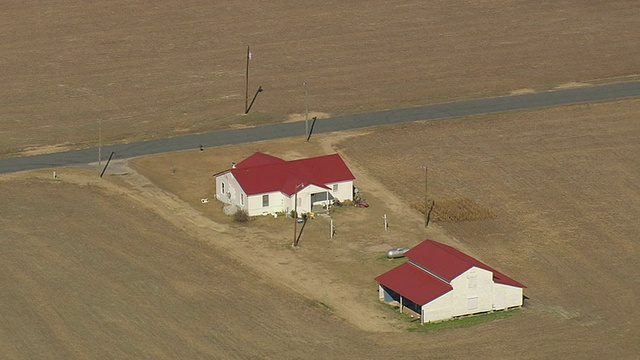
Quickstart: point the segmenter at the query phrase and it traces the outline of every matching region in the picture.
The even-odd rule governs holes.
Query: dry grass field
[[[344,350],[363,357],[371,340],[352,338],[353,327],[334,318],[311,300],[286,290],[213,248],[186,235],[183,231],[144,209],[143,205],[100,185],[83,182],[87,175],[81,172],[73,176],[78,182],[53,182],[46,176],[22,176],[2,181],[2,204],[0,234],[1,301],[0,350],[4,359],[66,359],[79,358],[111,359],[275,358],[303,358],[310,353],[337,359]]]
[[[478,0],[468,1],[349,1],[345,2],[239,1],[166,1],[162,3],[117,0],[108,2],[38,1],[8,2],[1,5],[0,80],[0,154],[18,154],[27,151],[57,151],[72,147],[97,146],[100,126],[104,143],[139,140],[232,127],[282,121],[305,111],[305,98],[310,111],[335,115],[553,88],[591,82],[621,80],[638,75],[640,19],[636,0],[571,0],[551,2]],[[249,93],[253,95],[259,84],[264,87],[249,116],[243,116],[245,92],[245,61],[247,44],[252,47]],[[307,97],[302,84],[308,82]]]
[[[366,136],[358,137],[337,147],[350,157],[365,161],[376,151],[375,160],[367,161],[367,170],[409,204],[422,194],[422,170],[417,166],[428,163],[430,198],[438,204],[453,199],[465,198],[496,216],[486,220],[439,223],[446,233],[457,239],[490,264],[499,264],[506,273],[513,274],[527,286],[528,310],[536,314],[536,319],[528,319],[526,325],[534,330],[522,341],[534,341],[540,332],[554,333],[565,346],[582,342],[584,350],[593,351],[576,357],[607,357],[634,358],[640,350],[636,340],[640,335],[636,325],[640,319],[635,303],[640,290],[639,242],[636,235],[640,233],[640,198],[638,154],[640,150],[639,100],[565,107],[531,112],[521,112],[374,129]],[[563,323],[534,329],[543,323],[541,313],[552,314]],[[380,156],[380,149],[394,149],[388,160]],[[617,356],[603,356],[596,351],[605,350]]]
[[[447,333],[445,354],[461,344],[469,354],[488,358],[510,354],[527,357],[632,358],[639,352],[637,323],[640,319],[634,304],[640,289],[638,259],[640,248],[634,236],[640,232],[639,189],[635,179],[640,178],[636,154],[640,152],[639,99],[525,112],[518,112],[378,128],[369,131],[326,135],[309,144],[297,139],[214,149],[198,158],[195,151],[136,160],[132,164],[162,188],[193,204],[202,196],[212,197],[212,187],[199,166],[216,171],[257,150],[292,158],[339,150],[354,170],[366,198],[373,206],[368,209],[341,209],[332,216],[339,226],[338,238],[329,241],[326,222],[312,223],[311,232],[303,239],[302,268],[313,269],[331,281],[317,283],[306,277],[292,280],[303,284],[296,290],[330,305],[337,315],[368,331],[381,331],[402,325],[373,323],[372,318],[382,316],[371,301],[376,299],[374,277],[391,265],[379,259],[391,246],[414,245],[425,237],[439,238],[475,255],[527,284],[528,299],[525,314],[484,334],[486,345],[476,352],[469,349],[475,341],[456,343],[465,331]],[[429,198],[437,203],[433,213],[438,215],[440,204],[455,204],[459,198],[476,214],[489,214],[485,220],[440,222],[425,232],[420,215],[409,205],[423,197],[423,164],[429,165]],[[247,231],[260,233],[261,245],[256,245],[250,235],[248,248],[266,247],[279,259],[286,258],[290,227],[280,225],[282,221],[264,217],[249,224]],[[492,350],[501,331],[505,331],[512,353]],[[220,205],[201,211],[209,218],[220,217]],[[388,213],[392,226],[389,232],[382,231],[381,216]],[[168,175],[171,165],[179,169],[174,176]],[[260,268],[251,255],[248,265]],[[275,280],[284,275],[271,268]],[[287,260],[287,266],[295,268],[295,260]],[[320,289],[335,289],[324,293]]]
[[[639,99],[383,127],[314,137],[310,142],[291,139],[152,156],[114,163],[101,181],[94,167],[57,169],[59,180],[46,171],[0,175],[0,354],[10,359],[129,358],[355,358],[516,358],[635,359],[640,351],[636,299],[640,291],[637,235],[640,231]],[[280,121],[305,113],[304,81],[308,81],[308,110],[329,116],[437,102],[637,78],[640,53],[640,18],[635,1],[566,1],[547,3],[516,1],[421,2],[355,1],[329,4],[277,2],[195,1],[163,3],[36,1],[0,5],[0,80],[0,153],[4,156],[97,145],[98,121],[106,144]],[[428,237],[457,247],[528,285],[526,307],[510,318],[460,328],[427,333],[407,332],[415,324],[378,302],[374,277],[397,264],[383,257],[389,247],[414,245]],[[200,204],[201,197],[213,198],[212,174],[256,151],[262,151],[288,159],[339,151],[353,171],[370,209],[342,208],[331,214],[337,226],[336,238],[329,238],[329,218],[321,217],[308,222],[299,249],[291,249],[292,224],[285,218],[261,217],[240,225],[221,214],[221,203]],[[264,88],[250,114],[243,116],[246,45],[252,45],[251,92],[261,84]],[[429,199],[435,201],[434,222],[425,230],[420,211],[425,177],[421,165],[429,166]],[[390,230],[383,231],[382,215],[390,218]]]
[[[1,176],[0,219],[2,318],[0,350],[11,358],[372,358],[416,358],[428,353],[433,358],[634,358],[640,349],[637,343],[639,314],[634,307],[638,291],[638,185],[634,182],[640,171],[634,156],[639,150],[638,100],[624,101],[446,120],[319,136],[308,142],[291,139],[145,157],[115,165],[105,178],[99,181],[95,169],[60,169],[57,181],[46,171]],[[374,277],[398,263],[384,259],[385,250],[393,246],[412,245],[427,237],[449,243],[485,261],[528,285],[526,307],[515,316],[478,325],[427,333],[406,332],[413,324],[378,302]],[[200,197],[213,197],[212,173],[257,150],[289,158],[339,151],[353,170],[370,208],[340,208],[331,215],[339,228],[334,239],[329,238],[327,217],[310,220],[297,250],[291,249],[292,223],[284,218],[260,217],[240,225],[221,214],[222,203],[200,204]],[[424,230],[421,215],[409,204],[422,194],[423,164],[429,164],[430,199],[439,203],[462,198],[496,215],[484,220],[434,223]],[[391,228],[383,231],[381,215],[389,215]],[[385,156],[393,147],[398,155],[393,158]]]

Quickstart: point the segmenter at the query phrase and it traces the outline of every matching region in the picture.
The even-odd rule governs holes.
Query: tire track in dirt
[[[156,186],[148,179],[131,168],[127,168],[127,174],[118,176],[114,182],[106,179],[102,181],[80,177],[74,181],[80,184],[94,184],[110,191],[126,195],[147,209],[157,214],[178,228],[197,239],[220,249],[223,254],[233,257],[248,268],[269,279],[278,286],[284,287],[317,302],[319,306],[329,303],[333,314],[345,320],[364,331],[375,332],[399,331],[398,326],[392,325],[392,320],[388,319],[375,307],[355,301],[351,298],[352,289],[341,282],[331,273],[308,262],[294,250],[289,251],[285,249],[279,250],[274,254],[272,249],[267,250],[258,246],[247,236],[241,236],[229,226],[217,223],[207,218],[175,195],[166,192]]]
[[[32,311],[36,312],[23,317],[18,315],[17,321],[23,322],[30,321],[43,332],[47,332],[58,341],[57,351],[63,351],[71,358],[89,358],[88,354],[82,351],[80,347],[73,341],[75,338],[72,330],[68,325],[62,314],[56,311],[56,307],[51,305],[57,300],[48,298],[46,291],[42,290],[37,281],[24,270],[25,264],[18,263],[14,263],[12,258],[6,258],[2,265],[2,274],[13,277],[12,281],[2,280],[6,284],[20,284],[18,287],[30,289],[29,293],[23,295],[24,306]],[[13,343],[25,343],[28,347],[43,349],[45,345],[41,343],[30,343],[30,338],[24,338],[19,332],[10,334],[13,337],[19,336],[19,340]],[[36,246],[43,247],[36,242],[32,242],[30,238],[23,238],[22,241],[28,243],[30,247]],[[6,323],[10,323],[16,317],[15,313],[2,320]],[[60,265],[67,260],[58,258],[53,260]],[[19,296],[20,290],[16,291],[9,291],[14,296]],[[12,309],[19,314],[22,311],[18,309]]]
[[[357,181],[360,186],[367,189],[368,192],[375,193],[377,197],[381,199],[385,206],[390,212],[403,219],[405,223],[420,224],[424,224],[424,217],[405,202],[368,172],[365,166],[349,156],[346,151],[340,150],[340,143],[347,141],[353,137],[366,136],[370,134],[370,132],[357,131],[359,132],[352,132],[332,133],[330,137],[324,138],[325,140],[320,142],[321,147],[328,153],[339,152],[341,157],[343,158],[353,172],[359,174]],[[463,244],[437,224],[431,222],[428,228],[421,227],[414,227],[412,232],[415,234],[415,241],[416,243],[426,238],[435,239],[455,247],[466,251],[467,249]]]

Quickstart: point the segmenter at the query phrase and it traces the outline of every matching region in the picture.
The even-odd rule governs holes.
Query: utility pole
[[[294,222],[294,233],[292,245],[294,247],[296,247],[297,237],[297,226],[298,216],[297,211],[298,193],[298,189],[304,187],[304,183],[301,183],[295,186],[294,199],[294,212],[293,216]]]
[[[249,95],[248,91],[249,83],[249,60],[250,62],[252,56],[250,51],[250,47],[248,46],[247,45],[246,66],[246,74],[245,79],[246,77],[245,86],[245,99],[244,114],[248,114],[248,99]]]
[[[425,170],[424,189],[424,206],[425,224],[425,228],[428,227],[428,195],[427,197],[428,191],[428,168],[425,164],[424,166],[419,167],[424,169]]]
[[[308,117],[308,98],[307,83],[306,80],[303,84],[305,95],[305,136],[306,138],[309,134]]]
[[[100,118],[99,120],[99,141],[98,154],[99,160],[98,164],[100,170],[101,167],[101,156],[102,138],[101,124],[102,122]]]
[[[335,227],[334,222],[332,218],[330,218],[330,237],[332,240],[335,234]]]

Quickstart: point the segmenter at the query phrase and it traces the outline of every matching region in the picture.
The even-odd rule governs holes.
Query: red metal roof
[[[474,266],[493,272],[493,282],[524,288],[525,286],[481,262],[449,246],[427,239],[404,254],[410,261],[399,266],[379,276],[375,280],[382,285],[398,293],[419,305],[423,305],[443,295],[452,290],[450,282],[455,278]]]
[[[273,156],[257,152],[236,165],[236,168],[229,169],[247,195],[252,195],[276,191],[280,191],[290,196],[296,192],[295,185],[304,184],[298,191],[311,184],[326,188],[326,184],[356,179],[338,154],[334,154],[290,161],[286,161]]]
[[[419,305],[423,305],[445,294],[453,289],[450,284],[443,281],[412,264],[407,262],[379,276],[375,279],[377,282],[409,299]]]
[[[266,154],[260,152],[256,152],[242,161],[236,165],[236,168],[245,168],[263,165],[269,165],[273,164],[284,163],[285,161],[277,157]]]
[[[475,266],[492,272],[494,282],[518,287],[525,288],[525,286],[476,259],[469,256],[450,246],[431,240],[427,239],[410,250],[405,253],[405,257],[418,264],[448,281],[450,281],[472,267]]]

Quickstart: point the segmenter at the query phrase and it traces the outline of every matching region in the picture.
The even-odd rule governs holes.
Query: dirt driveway
[[[0,238],[1,352],[13,358],[174,358],[178,357],[323,358],[417,357],[427,352],[443,358],[633,358],[638,351],[637,312],[632,311],[637,291],[636,226],[637,203],[632,180],[638,170],[633,157],[638,151],[637,100],[422,123],[314,137],[312,142],[291,139],[139,158],[112,168],[101,181],[95,169],[58,169],[57,181],[48,170],[1,176]],[[384,251],[393,246],[414,244],[427,237],[451,243],[528,285],[526,307],[518,316],[479,325],[424,334],[403,331],[412,324],[378,302],[374,277],[396,264],[384,259]],[[330,240],[327,217],[310,221],[297,250],[290,249],[292,224],[283,218],[259,217],[246,224],[237,224],[221,214],[221,204],[199,202],[202,197],[214,198],[211,174],[258,150],[288,158],[321,154],[338,149],[353,170],[370,209],[344,208],[332,214],[339,232]],[[422,191],[422,163],[430,164],[430,197],[439,203],[448,198],[466,197],[497,214],[493,219],[444,223],[424,229],[422,215],[409,206]],[[387,232],[381,227],[384,213],[392,225]]]
[[[158,186],[192,204],[204,195],[213,198],[210,180],[200,174],[202,168],[220,170],[258,150],[288,158],[295,158],[339,151],[357,176],[356,184],[373,207],[366,209],[352,209],[334,214],[339,236],[333,240],[328,240],[328,226],[319,219],[302,240],[303,247],[290,258],[287,247],[290,229],[269,218],[260,218],[243,229],[251,234],[246,242],[254,252],[261,245],[267,248],[267,254],[283,254],[288,268],[299,268],[291,279],[303,285],[295,290],[332,307],[336,315],[367,331],[386,331],[397,328],[397,322],[377,310],[374,276],[393,265],[379,256],[392,246],[413,245],[427,236],[449,243],[499,268],[527,285],[527,309],[523,317],[491,328],[494,335],[506,331],[513,350],[527,352],[534,357],[574,354],[576,358],[613,355],[623,358],[635,352],[637,332],[633,324],[638,315],[635,311],[620,313],[619,308],[633,308],[633,294],[637,291],[635,254],[639,251],[633,237],[638,230],[636,221],[638,198],[630,181],[639,170],[631,155],[638,151],[637,99],[566,107],[379,128],[368,131],[322,135],[310,143],[297,139],[211,149],[202,154],[191,152],[138,159],[133,164]],[[438,204],[457,204],[456,199],[469,199],[474,212],[492,215],[470,221],[442,222],[425,230],[422,216],[409,205],[422,201],[424,172],[419,168],[423,164],[430,164],[430,198]],[[208,207],[200,210],[204,215],[220,222],[219,209]],[[391,229],[386,232],[381,228],[384,213],[391,219]],[[178,169],[173,177],[167,173],[171,166]],[[611,295],[611,301],[603,301],[602,292]],[[273,266],[274,281],[279,277],[278,268]],[[607,346],[597,345],[602,338],[607,338]],[[316,286],[326,287],[324,294]],[[322,276],[312,276],[317,270]]]

